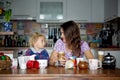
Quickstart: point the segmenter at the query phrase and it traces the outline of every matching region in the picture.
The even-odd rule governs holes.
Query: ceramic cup
[[[91,70],[95,70],[99,68],[100,68],[98,62],[99,64],[99,60],[97,59],[90,59],[88,60],[89,64],[89,69]]]
[[[98,51],[98,55],[99,65],[102,69],[102,63],[104,55],[104,51]]]
[[[98,51],[98,60],[102,61],[104,56],[104,52],[102,51]]]
[[[44,59],[41,59],[36,61],[40,62],[39,63],[39,68],[42,69],[46,68],[48,65],[48,60]]]
[[[29,56],[20,56],[19,58],[18,56],[19,68],[22,69],[26,69],[27,67],[26,66],[28,59],[29,61]]]

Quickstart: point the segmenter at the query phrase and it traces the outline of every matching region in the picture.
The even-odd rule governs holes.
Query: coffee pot
[[[115,69],[116,65],[116,60],[114,56],[113,56],[109,53],[105,56],[104,57],[102,63],[103,70],[104,69]]]

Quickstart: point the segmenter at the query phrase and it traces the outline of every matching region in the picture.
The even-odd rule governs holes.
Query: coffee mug
[[[46,59],[41,59],[36,61],[40,62],[39,63],[39,68],[42,69],[47,67],[48,65],[48,60]]]
[[[99,67],[100,69],[99,64],[99,60],[97,59],[91,59],[87,60],[89,61],[89,69],[92,70],[97,70]]]
[[[29,59],[29,56],[19,56],[18,59],[20,69],[26,69],[27,68],[26,64]]]

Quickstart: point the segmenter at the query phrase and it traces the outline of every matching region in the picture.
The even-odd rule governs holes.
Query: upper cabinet
[[[37,8],[36,4],[36,0],[13,0],[11,7],[12,9],[12,19],[36,19],[36,6]]]
[[[37,22],[42,22],[40,23],[45,22],[63,22],[65,20],[66,12],[66,0],[37,0]]]
[[[64,22],[69,20],[73,20],[77,22],[103,22],[104,20],[104,0],[13,0],[11,7],[12,9],[12,19],[34,19],[38,22],[43,23],[50,22],[48,23],[53,23]]]
[[[120,18],[120,0],[118,0],[118,15]]]
[[[104,0],[67,0],[67,10],[66,8],[67,12],[67,16],[66,14],[67,18],[65,19],[70,20],[75,20],[77,22],[94,22],[92,23],[98,22],[99,23],[104,22]]]
[[[91,5],[91,22],[102,22],[100,23],[104,22],[104,0],[92,0],[91,3],[92,7]]]
[[[120,3],[118,3],[120,0],[104,0],[105,5],[104,9],[105,7],[105,14],[104,21],[108,21],[113,19],[119,16],[118,13],[119,9],[118,11],[118,4]]]
[[[66,14],[67,20],[75,20],[77,22],[90,22],[91,20],[90,16],[91,18],[91,0],[67,0],[67,10],[66,8],[67,12],[67,16]]]

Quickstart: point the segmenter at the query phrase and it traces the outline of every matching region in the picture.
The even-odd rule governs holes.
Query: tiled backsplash
[[[30,35],[34,32],[39,32],[45,35],[45,36],[47,40],[47,47],[53,47],[53,46],[56,41],[56,40],[60,38],[60,25],[63,23],[43,23],[41,24],[34,21],[28,20],[16,20],[12,21],[13,23],[13,31],[17,33],[19,35],[23,35],[27,36],[27,39],[26,40],[28,41]],[[82,40],[86,40],[88,42],[92,42],[96,37],[100,31],[103,26],[102,23],[78,23],[79,28],[80,26],[81,38]]]

